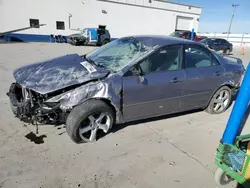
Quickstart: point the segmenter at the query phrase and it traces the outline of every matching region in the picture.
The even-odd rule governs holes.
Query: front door
[[[184,90],[183,97],[181,101],[181,106],[182,110],[189,110],[197,108],[205,107],[208,103],[211,97],[215,90],[219,88],[223,82],[223,74],[225,74],[225,70],[220,64],[211,52],[207,49],[203,47],[196,45],[190,45],[185,47],[185,66],[186,74],[187,78]]]
[[[221,47],[220,40],[218,39],[214,39],[213,44],[212,42],[213,46],[212,48],[217,51],[219,51]]]
[[[182,68],[182,46],[173,46],[162,48],[139,63],[139,66],[143,75],[144,80],[140,81],[138,76],[131,73],[124,75],[123,80],[123,107],[124,117],[125,121],[129,121],[144,118],[167,114],[179,111],[180,103],[180,99],[182,95],[186,77],[185,72]]]
[[[223,52],[225,48],[225,44],[223,40],[221,39],[219,39],[219,40],[218,44],[219,42],[218,50],[223,50]]]

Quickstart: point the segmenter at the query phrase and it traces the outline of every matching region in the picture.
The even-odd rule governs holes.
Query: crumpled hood
[[[71,86],[93,80],[102,78],[106,76],[109,72],[108,70],[95,66],[89,63],[77,54],[70,54],[64,56],[38,63],[32,64],[16,69],[13,74],[15,79],[17,83],[26,88],[30,89],[39,93],[44,94],[52,92]]]

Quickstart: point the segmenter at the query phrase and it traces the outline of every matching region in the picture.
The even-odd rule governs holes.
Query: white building
[[[0,33],[11,30],[28,27],[32,24],[47,24],[39,28],[35,28],[12,33],[19,36],[23,35],[29,38],[32,35],[37,37],[37,39],[41,36],[50,36],[50,34],[59,35],[68,35],[76,32],[75,29],[83,29],[87,27],[98,27],[98,25],[105,25],[110,32],[112,38],[116,38],[129,35],[146,34],[153,34],[168,35],[176,30],[191,30],[193,27],[197,32],[199,23],[199,19],[201,12],[201,7],[168,2],[163,0],[41,0],[0,0]]]

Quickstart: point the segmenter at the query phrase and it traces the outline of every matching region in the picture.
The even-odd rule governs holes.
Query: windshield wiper
[[[89,58],[86,57],[86,55],[83,56],[84,58],[85,59],[89,62],[95,65],[96,66],[103,68],[105,68],[105,66],[98,64],[93,60]]]
[[[86,55],[82,56],[84,57],[84,60],[85,58],[88,62],[93,64],[97,66],[95,62],[94,60],[93,62],[93,60],[86,57]]]

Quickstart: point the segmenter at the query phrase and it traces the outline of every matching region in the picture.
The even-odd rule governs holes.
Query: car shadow
[[[133,121],[126,123],[122,124],[118,124],[113,127],[110,132],[114,133],[123,129],[129,126],[134,125],[132,126],[136,125],[150,122],[162,120],[166,119],[175,118],[180,116],[187,115],[203,111],[203,109],[197,109],[199,110],[194,110],[183,112],[177,113],[166,115],[150,118],[148,118],[140,120]],[[238,94],[238,91],[234,93],[232,97],[232,102],[228,108],[230,108],[232,104],[236,99]]]
[[[114,133],[119,131],[125,128],[130,126],[134,126],[140,124],[156,121],[158,121],[166,119],[175,118],[181,116],[195,113],[203,111],[202,109],[198,109],[200,110],[195,110],[184,112],[177,113],[166,115],[156,117],[148,118],[140,120],[133,121],[126,123],[121,124],[117,124],[114,126],[113,127],[110,132]]]

